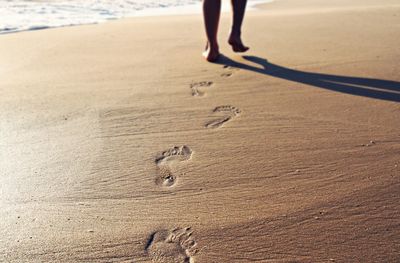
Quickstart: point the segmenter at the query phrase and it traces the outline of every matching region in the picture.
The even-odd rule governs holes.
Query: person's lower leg
[[[217,59],[219,55],[219,50],[217,38],[221,7],[221,0],[203,0],[203,12],[207,38],[208,42],[204,55],[209,61],[213,61]]]
[[[244,46],[241,39],[241,30],[246,8],[247,2],[247,0],[231,0],[232,5],[233,17],[233,21],[230,36],[228,41],[236,52],[244,52],[248,50],[248,47]]]

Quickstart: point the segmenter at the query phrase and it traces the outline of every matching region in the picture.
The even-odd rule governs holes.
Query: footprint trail
[[[224,71],[221,75],[221,77],[225,77],[226,78],[230,77],[234,75],[235,71],[237,71],[240,69],[231,66],[225,65],[223,67]]]
[[[206,123],[205,127],[208,128],[218,128],[222,126],[226,123],[230,121],[241,113],[241,110],[236,107],[229,105],[223,105],[225,106],[220,106],[216,107],[213,111],[215,113],[222,113],[225,115],[224,116]]]
[[[196,82],[191,84],[190,87],[192,91],[192,96],[199,97],[201,97],[205,95],[205,92],[201,89],[211,87],[213,84],[213,82],[209,81],[203,81],[201,82]]]
[[[197,247],[197,243],[192,236],[192,232],[191,228],[176,228],[172,230],[161,230],[154,233],[150,236],[146,246],[145,250],[147,254],[150,258],[152,262],[163,263],[194,263],[194,256],[198,251]]]
[[[188,146],[184,145],[185,146],[176,146],[163,152],[156,158],[155,162],[158,168],[159,173],[156,179],[156,183],[161,186],[170,187],[175,184],[177,180],[177,176],[172,172],[173,166],[181,162],[184,162],[190,160],[193,152]]]

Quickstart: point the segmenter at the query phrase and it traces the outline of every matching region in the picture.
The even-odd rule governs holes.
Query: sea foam
[[[165,15],[192,14],[201,12],[201,0],[160,0],[156,1],[152,0],[39,0],[35,1],[19,0],[0,0],[0,34],[65,26],[100,23],[106,21],[128,17],[141,16],[156,16]],[[250,8],[255,4],[270,1],[266,0],[249,0]],[[229,9],[229,1],[224,1],[224,10]]]

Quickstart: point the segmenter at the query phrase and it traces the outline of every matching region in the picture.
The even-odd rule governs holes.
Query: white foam
[[[110,20],[127,17],[142,16],[176,15],[181,14],[195,14],[201,12],[201,0],[79,0],[39,0],[35,1],[21,0],[0,0],[0,34],[23,31],[75,25],[99,23]],[[256,4],[264,2],[269,2],[272,0],[249,0],[250,8]],[[229,1],[224,1],[224,10],[229,10]]]

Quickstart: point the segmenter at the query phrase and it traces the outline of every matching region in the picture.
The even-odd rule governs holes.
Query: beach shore
[[[220,32],[221,47],[224,57],[216,64],[206,63],[200,55],[205,43],[202,17],[198,15],[131,18],[102,24],[34,31],[0,36],[0,241],[0,262],[197,262],[400,262],[400,256],[400,130],[400,3],[396,0],[278,0],[247,14],[244,30],[244,40],[252,49],[244,56],[232,53],[226,43],[230,20],[229,14],[223,14]]]

